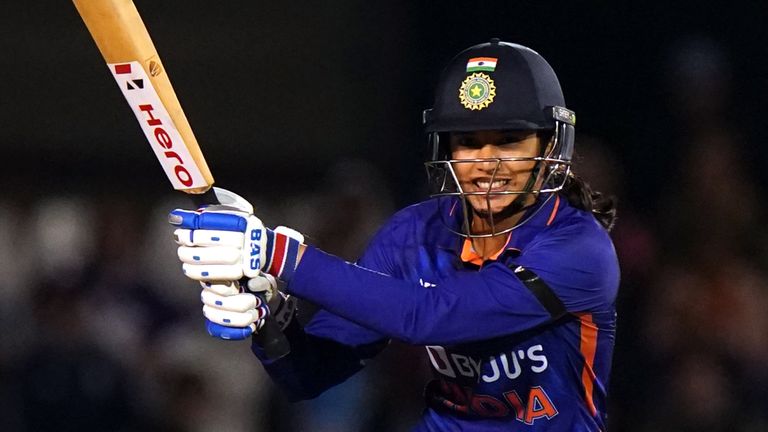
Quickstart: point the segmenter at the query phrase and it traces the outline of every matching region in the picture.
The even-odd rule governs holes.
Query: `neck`
[[[482,235],[489,234],[493,234],[493,236],[486,238],[503,237],[503,234],[494,234],[508,229],[515,226],[521,219],[525,212],[524,210],[504,218],[498,218],[498,216],[473,214],[470,229],[472,234]]]
[[[486,260],[490,258],[506,244],[507,234],[497,235],[498,236],[479,238],[471,238],[472,246],[475,252],[484,260]]]
[[[483,217],[476,214],[473,216],[471,232],[479,234],[503,231],[515,226],[519,222],[525,211],[521,211],[512,216],[499,221],[494,220],[493,231],[489,219],[493,216]],[[471,238],[473,250],[484,259],[488,259],[506,244],[508,237],[508,233],[502,233],[487,237],[481,237]]]
[[[515,227],[521,220],[529,207],[536,200],[535,196],[530,196],[525,199],[522,209],[510,215],[503,216],[503,213],[495,215],[482,215],[475,211],[472,215],[472,219],[470,230],[471,234],[493,234],[491,237],[476,237],[471,239],[474,250],[482,257],[486,259],[494,254],[505,245],[508,238],[508,233],[494,234]]]

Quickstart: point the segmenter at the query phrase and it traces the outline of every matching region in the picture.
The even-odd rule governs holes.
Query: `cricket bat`
[[[212,188],[214,180],[157,52],[146,28],[132,0],[72,0],[105,60],[109,69],[136,117],[151,147],[174,188],[190,195],[197,204],[220,204]],[[256,335],[267,356],[274,359],[286,355],[291,348],[275,320],[269,317]],[[230,339],[242,339],[248,336],[243,332],[224,335]]]

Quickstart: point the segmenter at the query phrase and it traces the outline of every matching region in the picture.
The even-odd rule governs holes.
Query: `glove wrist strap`
[[[267,251],[271,251],[271,256],[267,257],[267,261],[264,267],[264,271],[277,278],[284,281],[289,281],[293,275],[298,264],[298,258],[300,241],[284,234],[267,229]]]

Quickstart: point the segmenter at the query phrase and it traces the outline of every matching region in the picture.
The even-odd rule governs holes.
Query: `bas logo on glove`
[[[253,278],[263,271],[282,280],[289,281],[297,266],[299,251],[304,238],[301,234],[287,227],[277,227],[274,231],[265,227],[258,217],[237,210],[217,208],[206,208],[201,211],[175,210],[170,214],[169,222],[179,227],[174,234],[179,245],[178,254],[184,265],[184,270],[188,277],[197,280],[237,280],[243,277]]]
[[[260,246],[262,234],[262,230],[253,229],[250,233],[250,240],[251,238],[250,247],[250,257],[251,255],[250,264],[250,268],[253,270],[261,270],[261,261],[260,257],[261,253],[261,246]]]
[[[303,236],[296,231],[283,227],[277,227],[274,231],[267,229],[259,219],[253,215],[253,207],[243,198],[227,190],[214,188],[218,201],[223,204],[209,206],[196,211],[174,210],[169,216],[169,222],[178,227],[174,232],[178,247],[178,255],[183,264],[183,270],[187,277],[202,282],[201,300],[209,334],[220,339],[237,340],[245,339],[255,332],[258,345],[264,348],[267,358],[278,358],[290,352],[285,337],[276,337],[293,316],[296,303],[278,291],[274,276],[289,280],[296,267]],[[270,296],[278,300],[268,305]],[[276,319],[267,318],[273,313]]]

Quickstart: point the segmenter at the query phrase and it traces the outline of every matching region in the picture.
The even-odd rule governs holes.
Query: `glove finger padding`
[[[239,250],[239,256],[244,275],[249,278],[257,276],[266,263],[268,250],[266,229],[258,217],[240,212],[223,211],[214,205],[201,212],[192,212],[181,210],[174,210],[171,214],[170,218],[175,225],[182,227],[173,232],[177,243],[183,247],[218,247],[222,246],[235,248]],[[179,250],[179,255],[183,262],[215,260],[215,251],[205,257],[200,253]],[[188,257],[186,261],[181,256]],[[199,260],[193,260],[196,255]]]
[[[258,330],[256,324],[252,324],[246,327],[236,327],[224,326],[206,319],[206,328],[209,335],[224,340],[242,340],[247,338],[252,334]],[[263,321],[258,322],[263,324]]]
[[[216,230],[198,229],[194,230],[181,228],[174,231],[174,238],[177,244],[184,246],[198,246],[202,247],[217,246],[226,246],[238,248],[242,248],[244,239],[244,234],[240,231],[230,231]]]
[[[203,313],[208,320],[225,326],[236,327],[246,327],[259,321],[267,315],[265,306],[257,309],[251,309],[244,312],[238,312],[222,310],[207,305],[203,305]]]
[[[232,265],[197,265],[184,263],[182,267],[184,274],[191,279],[201,281],[215,281],[238,280],[243,277],[242,267],[238,264]]]
[[[241,250],[239,247],[223,246],[199,247],[180,246],[177,250],[177,254],[180,260],[184,263],[199,265],[225,265],[240,264]]]
[[[227,206],[212,206],[200,211],[173,210],[168,220],[179,228],[174,233],[177,242],[180,246],[178,253],[188,277],[198,280],[222,280],[238,278],[238,274],[231,269],[204,267],[230,265],[239,252],[242,277],[255,278],[263,271],[288,282],[297,267],[304,236],[294,230],[280,225],[274,231],[266,228],[257,216],[239,211],[227,210]]]
[[[227,296],[222,296],[215,293],[215,292],[204,289],[201,293],[201,300],[204,304],[214,308],[226,311],[239,312],[245,312],[252,309],[255,309],[261,306],[262,302],[257,296],[247,293],[243,293]]]

